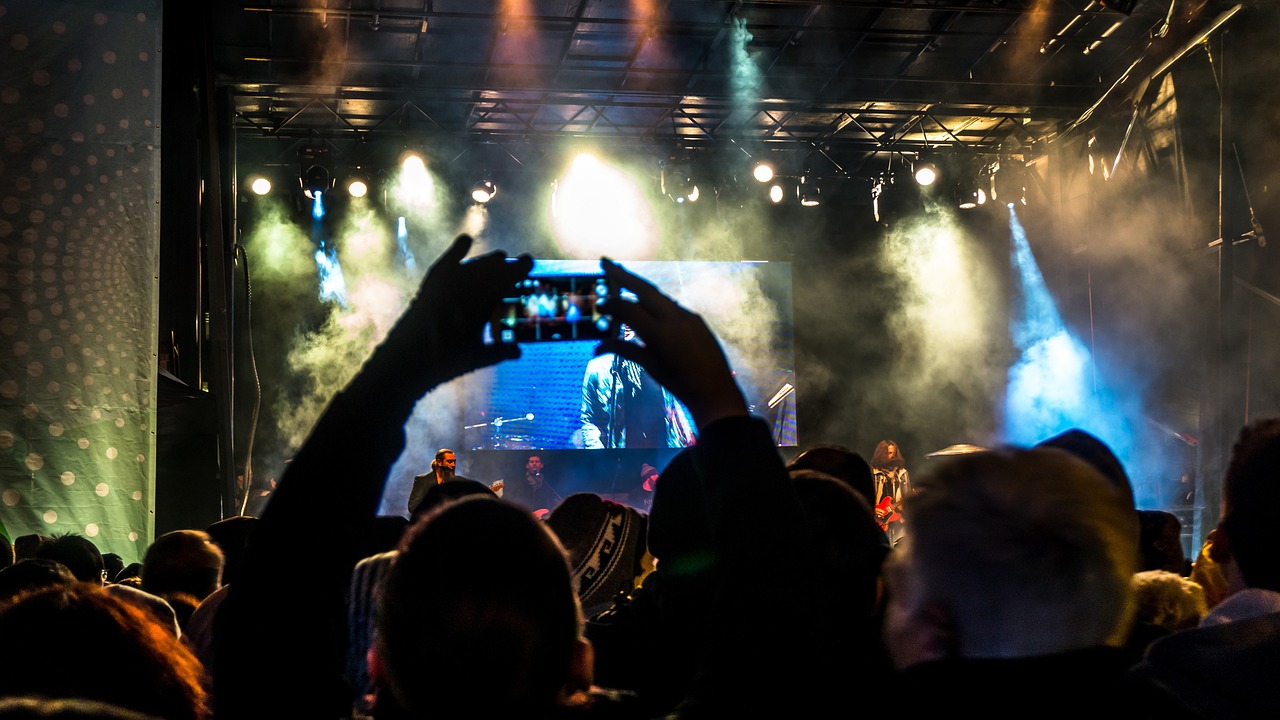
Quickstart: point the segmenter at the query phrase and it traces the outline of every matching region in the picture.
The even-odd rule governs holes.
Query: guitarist
[[[903,534],[904,524],[899,511],[902,499],[910,492],[910,480],[899,447],[894,440],[882,440],[876,447],[871,462],[875,493],[875,512],[878,521],[888,536],[891,546],[896,545]]]

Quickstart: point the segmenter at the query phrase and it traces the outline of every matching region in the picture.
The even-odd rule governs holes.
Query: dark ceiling
[[[518,165],[567,139],[588,139],[616,147],[659,148],[674,155],[732,153],[821,168],[818,172],[871,178],[897,158],[940,145],[974,157],[1012,156],[1025,160],[1089,116],[1122,111],[1152,74],[1237,5],[1213,0],[1139,0],[1128,14],[1117,0],[1031,0],[757,1],[683,0],[220,0],[213,10],[212,47],[217,82],[232,98],[240,162],[282,162],[319,143],[355,164],[410,144],[447,140],[487,154],[487,161]]]

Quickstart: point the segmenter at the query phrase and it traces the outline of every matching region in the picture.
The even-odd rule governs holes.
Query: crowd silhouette
[[[1280,645],[1280,493],[1280,419],[1262,419],[1243,428],[1225,476],[1222,518],[1195,560],[1182,555],[1176,516],[1137,509],[1125,469],[1100,439],[1076,429],[1030,447],[997,446],[937,459],[891,500],[903,523],[886,529],[873,468],[897,467],[832,443],[814,444],[786,463],[763,420],[752,415],[717,339],[704,320],[619,264],[601,260],[611,285],[635,296],[607,301],[606,311],[644,341],[604,340],[598,349],[640,365],[689,410],[698,438],[663,467],[647,513],[586,493],[572,494],[542,519],[473,481],[432,485],[408,521],[378,515],[387,474],[405,448],[404,425],[420,398],[456,376],[519,356],[519,346],[483,343],[482,328],[499,297],[532,269],[532,259],[495,252],[466,260],[472,241],[464,234],[435,262],[408,308],[347,387],[334,397],[258,517],[238,517],[157,537],[139,567],[116,568],[84,536],[24,537],[0,543],[0,637],[11,658],[0,678],[0,716],[193,720],[297,717],[314,719],[824,717],[886,711],[909,719],[968,712],[1003,717],[1255,718],[1280,716],[1265,683]],[[337,539],[317,527],[342,527],[348,540]]]

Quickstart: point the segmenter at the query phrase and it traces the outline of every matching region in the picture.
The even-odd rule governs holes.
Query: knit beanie
[[[544,520],[568,551],[573,574],[584,611],[588,616],[608,605],[620,591],[627,592],[634,588],[639,559],[644,554],[646,516],[631,507],[607,500],[594,493],[581,492],[569,495],[550,512]]]

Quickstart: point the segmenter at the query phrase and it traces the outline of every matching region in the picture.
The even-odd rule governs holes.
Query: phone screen
[[[495,309],[489,329],[493,343],[520,343],[581,340],[599,340],[611,335],[612,319],[598,308],[598,302],[608,296],[608,285],[604,275],[546,275],[529,277],[517,284]]]

